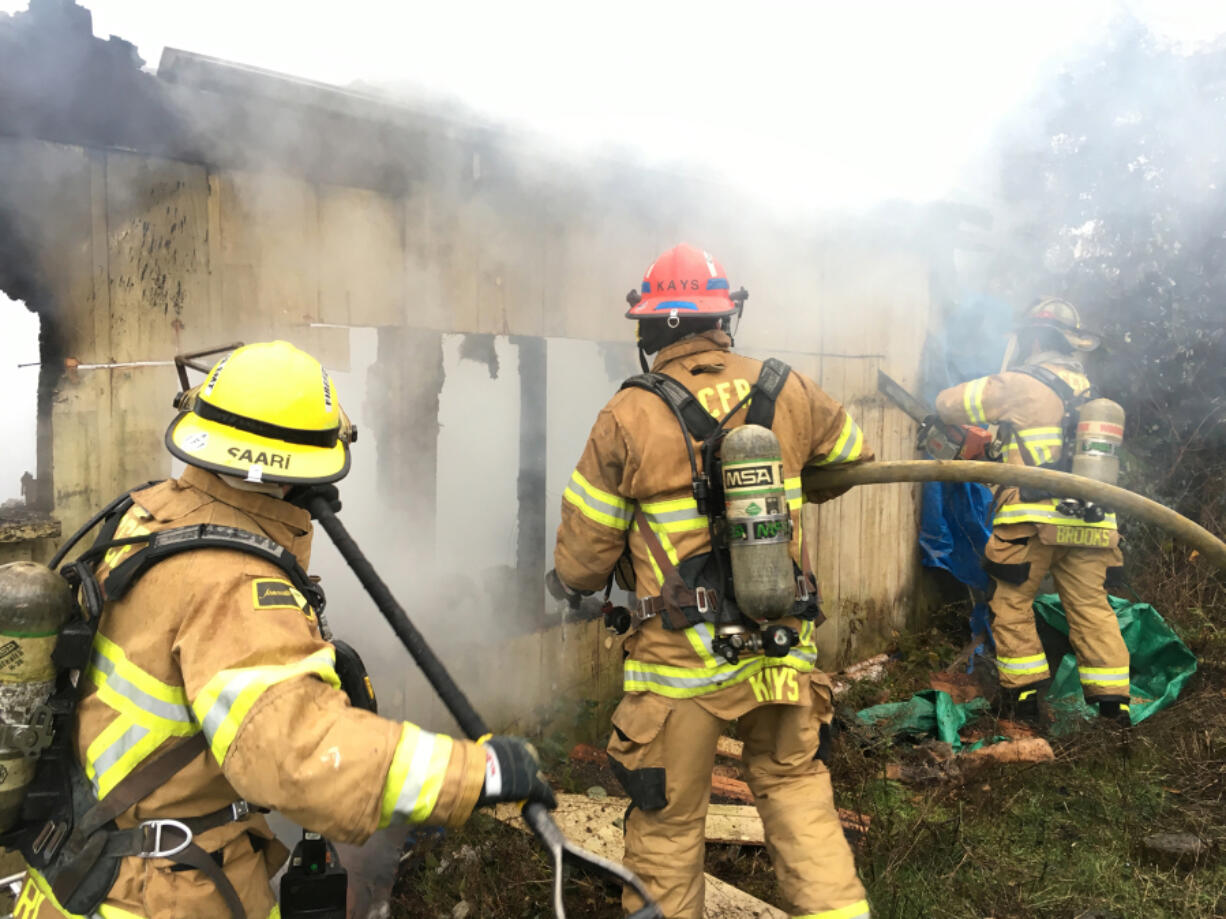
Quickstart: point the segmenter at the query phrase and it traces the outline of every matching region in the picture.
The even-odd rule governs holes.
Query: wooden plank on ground
[[[563,794],[558,796],[559,805],[553,816],[559,827],[570,840],[591,852],[612,861],[621,862],[624,846],[620,821],[629,802],[624,798],[592,799],[582,795]],[[749,916],[758,919],[786,919],[785,913],[707,873],[705,911],[707,919],[744,919]],[[495,808],[495,818],[525,832],[529,832],[516,805],[502,804]]]
[[[711,804],[708,809],[705,832],[707,842],[746,845],[764,845],[764,826],[756,808],[750,805],[733,805]]]

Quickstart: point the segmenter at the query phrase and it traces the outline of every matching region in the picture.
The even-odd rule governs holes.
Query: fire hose
[[[309,501],[309,510],[321,525],[463,731],[470,739],[475,740],[489,733],[487,725],[430,647],[333,511],[327,496],[319,495]],[[628,919],[662,919],[662,912],[639,879],[623,866],[586,851],[567,840],[543,804],[530,802],[522,808],[522,817],[552,858],[554,872],[553,907],[557,919],[566,919],[562,895],[564,860],[598,872],[635,891],[646,905],[632,914]]]
[[[911,460],[869,463],[845,468],[807,467],[801,475],[805,494],[868,484],[935,482],[977,482],[1035,489],[1063,497],[1076,498],[1143,520],[1165,530],[1222,569],[1226,569],[1226,543],[1200,525],[1167,507],[1126,489],[1080,476],[1054,470],[1003,463],[959,460]]]

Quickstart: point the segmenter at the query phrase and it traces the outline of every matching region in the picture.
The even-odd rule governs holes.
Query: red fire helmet
[[[720,318],[737,314],[746,295],[739,290],[736,297],[732,296],[724,268],[710,254],[696,247],[683,243],[667,251],[657,258],[645,274],[639,291],[631,291],[627,296],[630,307],[625,316],[634,319],[660,319],[697,317]]]

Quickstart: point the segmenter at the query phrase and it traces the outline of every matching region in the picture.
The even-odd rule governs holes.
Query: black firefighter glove
[[[486,757],[486,772],[483,788],[477,802],[477,806],[508,802],[524,801],[542,803],[551,810],[557,807],[556,799],[542,772],[535,748],[523,738],[493,734],[481,741]]]
[[[286,500],[293,505],[310,511],[312,501],[318,497],[322,497],[327,503],[333,514],[339,513],[342,507],[338,489],[335,484],[321,484],[317,485],[294,486],[286,495]],[[315,515],[312,511],[311,518],[315,519]]]
[[[583,596],[590,596],[594,591],[573,589],[561,581],[555,569],[550,569],[545,576],[545,585],[548,592],[554,599],[567,602],[571,610],[577,610],[580,606]]]

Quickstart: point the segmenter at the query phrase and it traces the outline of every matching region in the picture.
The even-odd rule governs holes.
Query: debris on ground
[[[1042,737],[1030,737],[1022,739],[1005,741],[982,747],[966,754],[965,760],[969,762],[980,761],[989,761],[999,763],[1038,763],[1055,761],[1055,754],[1049,742]]]
[[[621,862],[624,848],[622,822],[629,799],[613,797],[598,802],[582,795],[562,794],[558,796],[558,807],[553,813],[557,825],[570,840],[603,858]],[[786,913],[707,873],[705,912],[708,919],[738,919],[743,916],[761,919],[786,919]],[[707,826],[708,839],[714,842],[761,845],[762,825],[753,808],[722,808],[713,805],[713,813],[708,815]],[[505,804],[494,808],[497,819],[526,833],[531,833],[522,819],[517,806]],[[741,838],[740,832],[758,838]],[[712,835],[735,838],[712,839]]]
[[[1159,865],[1169,867],[1191,868],[1207,856],[1211,846],[1204,840],[1191,832],[1153,834],[1142,839],[1142,849],[1150,860]]]
[[[887,665],[890,661],[891,655],[883,653],[862,661],[847,668],[839,674],[833,677],[833,691],[835,696],[842,695],[854,683],[863,681],[878,682],[885,676]]]

